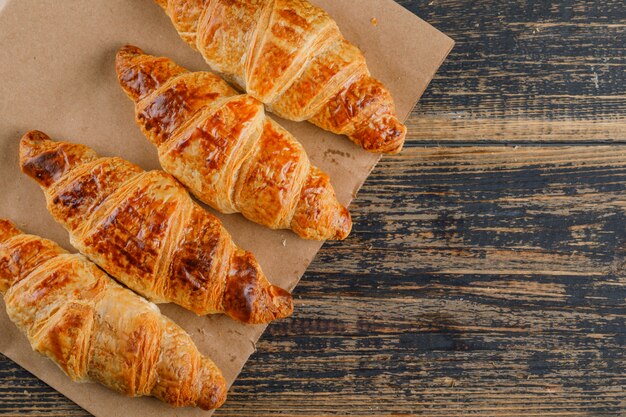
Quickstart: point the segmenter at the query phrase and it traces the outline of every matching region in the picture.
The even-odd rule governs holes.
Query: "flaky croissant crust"
[[[248,219],[274,229],[290,228],[302,237],[310,239],[344,239],[349,234],[352,224],[348,210],[338,202],[328,176],[311,164],[305,150],[286,130],[265,115],[263,104],[247,94],[240,95],[216,75],[206,72],[189,72],[168,59],[144,54],[142,50],[133,46],[125,46],[117,53],[116,68],[121,86],[135,103],[136,120],[145,135],[159,149],[159,159],[163,168],[178,179],[199,199],[224,213],[241,213]]]
[[[135,291],[156,302],[174,302],[198,314],[225,313],[238,320],[248,323],[265,323],[291,314],[293,310],[292,298],[288,292],[269,283],[253,255],[237,247],[218,219],[193,202],[187,192],[174,178],[162,171],[147,172],[120,158],[101,158],[91,149],[82,145],[53,141],[42,132],[32,131],[23,136],[20,145],[20,164],[23,171],[38,182],[46,196],[49,212],[69,231],[72,244],[84,254],[114,277]]]
[[[9,318],[26,334],[33,349],[50,358],[74,381],[95,381],[128,396],[153,396],[173,406],[198,406],[206,410],[217,408],[225,401],[227,388],[222,374],[211,360],[202,356],[187,333],[173,322],[160,313],[158,307],[116,283],[96,266],[81,255],[68,253],[55,243],[37,236],[23,234],[9,221],[0,219],[0,292],[4,297]]]
[[[361,51],[344,38],[333,19],[324,11],[305,0],[154,0],[165,10],[182,38],[201,53],[211,68],[268,106],[271,111],[284,118],[299,121],[306,120],[334,133],[345,135],[365,149],[372,152],[395,153],[401,151],[406,135],[406,127],[397,119],[393,99],[384,85],[371,76]]]

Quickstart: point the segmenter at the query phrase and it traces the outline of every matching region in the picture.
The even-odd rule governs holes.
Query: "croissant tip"
[[[119,49],[117,54],[118,56],[133,55],[140,55],[144,54],[144,51],[140,48],[131,44],[126,44]]]
[[[138,47],[130,44],[128,44],[121,47],[117,52],[115,62],[118,74],[120,70],[129,65],[129,61],[138,56],[144,54],[144,51]]]
[[[406,138],[407,130],[406,126],[393,114],[385,114],[377,119],[371,120],[363,125],[350,136],[350,139],[367,151],[372,153],[395,154],[399,153],[402,149]]]
[[[0,218],[0,243],[16,235],[21,234],[21,231],[16,227],[14,223],[7,219]]]
[[[394,117],[394,123],[395,127],[390,130],[393,132],[398,132],[396,140],[392,142],[392,146],[387,149],[385,153],[390,154],[397,154],[401,152],[404,146],[406,138],[407,132],[407,128],[404,124]]]
[[[276,320],[292,316],[294,308],[292,295],[281,287],[270,285],[266,291],[261,291],[266,295],[256,300],[258,304],[251,310],[241,314],[241,312],[230,313],[230,316],[246,324],[266,324]]]
[[[23,135],[21,139],[22,142],[31,142],[36,143],[42,141],[49,141],[52,139],[46,134],[38,130],[31,130]]]
[[[273,306],[271,308],[267,308],[259,317],[251,317],[249,323],[254,324],[261,324],[268,323],[274,320],[283,319],[292,315],[293,313],[293,298],[290,292],[275,285],[270,285],[269,292]]]
[[[23,135],[21,139],[19,148],[21,157],[25,157],[35,152],[47,143],[53,140],[46,134],[40,131],[36,130],[32,130]]]
[[[382,153],[388,155],[392,155],[399,154],[403,149],[405,141],[405,133],[403,133],[398,139],[377,150],[372,151],[375,152]]]
[[[241,322],[249,324],[261,324],[268,323],[273,320],[286,317],[293,312],[293,300],[291,294],[285,290],[269,283],[263,274],[256,260],[252,254],[242,250],[238,250],[231,260],[230,271],[224,293],[223,306],[223,311],[231,317]]]
[[[228,392],[227,384],[221,373],[217,373],[212,377],[204,381],[204,387],[202,396],[199,401],[198,405],[201,409],[208,410],[213,410],[222,406],[225,402],[227,398],[227,390]]]
[[[351,216],[347,208],[344,207],[343,206],[337,222],[338,224],[335,234],[332,239],[335,240],[343,240],[347,238],[351,232],[353,223],[352,222]]]
[[[273,300],[273,302],[276,307],[276,313],[274,318],[277,319],[284,318],[290,316],[293,312],[294,308],[292,295],[287,291],[277,286],[271,285],[270,290]]]

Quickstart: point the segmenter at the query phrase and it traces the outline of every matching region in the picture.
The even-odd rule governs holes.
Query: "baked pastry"
[[[273,229],[291,229],[303,238],[323,240],[330,239],[344,239],[350,232],[351,220],[348,210],[338,202],[328,176],[316,167],[312,166],[304,149],[286,130],[265,115],[263,104],[248,94],[240,95],[218,76],[207,72],[189,72],[168,59],[144,54],[138,47],[126,46],[117,53],[116,66],[119,82],[136,105],[136,120],[145,135],[158,148],[161,167],[181,181],[197,198],[223,213],[242,213],[246,218]]]
[[[101,158],[91,149],[82,145],[53,141],[42,132],[32,131],[22,137],[20,145],[20,163],[22,171],[37,181],[46,195],[48,211],[69,231],[72,245],[125,285],[154,302],[174,302],[200,315],[222,312],[245,323],[265,323],[291,314],[293,309],[292,297],[288,292],[269,283],[252,254],[237,247],[218,219],[193,202],[186,190],[170,175],[162,171],[146,171],[120,158]]]
[[[9,221],[0,219],[0,292],[4,297],[8,317],[26,334],[33,349],[51,359],[74,381],[95,381],[129,397],[152,396],[174,406],[197,406],[207,410],[217,408],[225,401],[227,388],[221,372],[211,360],[201,355],[189,335],[172,321],[160,313],[158,307],[116,283],[96,266],[80,254],[70,254],[52,241],[36,236],[23,234]]]
[[[402,149],[407,128],[397,119],[393,99],[383,84],[370,75],[365,59],[360,50],[344,38],[334,20],[324,11],[305,0],[155,0],[167,13],[181,37],[190,45],[199,51],[211,68],[239,87],[267,105],[272,112],[284,118],[297,121],[307,120],[322,128],[341,135],[346,135],[354,142],[371,152],[397,153]]]

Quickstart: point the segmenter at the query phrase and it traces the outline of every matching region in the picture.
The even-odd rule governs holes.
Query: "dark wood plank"
[[[626,236],[624,210],[626,203],[626,146],[516,147],[474,146],[483,143],[576,143],[626,140],[626,11],[621,0],[508,1],[400,0],[402,4],[456,39],[458,44],[409,120],[409,148],[399,156],[384,158],[352,206],[356,227],[349,241],[326,244],[296,290],[297,303],[294,318],[272,324],[230,394],[229,401],[217,416],[315,415],[532,416],[619,416],[626,410],[625,314],[626,310]],[[0,415],[83,416],[88,414],[5,358],[0,356]],[[475,145],[467,148],[422,148],[438,143]]]
[[[297,309],[293,318],[273,324],[231,392],[229,403],[216,415],[231,416],[266,415],[395,415],[445,416],[471,413],[478,416],[553,415],[621,415],[625,402],[626,360],[623,353],[626,334],[626,234],[625,225],[626,189],[626,146],[578,147],[516,147],[409,148],[400,156],[384,159],[355,203],[356,232],[347,242],[326,245],[296,291]],[[17,373],[19,384],[6,377],[0,379],[6,404],[3,411],[32,409],[38,404],[59,406],[62,411],[81,413],[4,361],[4,372]]]
[[[626,141],[626,11],[623,0],[507,1],[412,0],[399,2],[458,41],[454,49],[414,112],[409,124],[411,140],[423,142],[539,142]]]
[[[624,355],[626,306],[625,242],[626,147],[533,147],[411,148],[398,157],[384,159],[355,203],[356,232],[347,242],[326,245],[296,292],[302,296],[294,319],[272,325],[221,415],[243,416],[249,414],[251,403],[257,415],[314,415],[321,414],[454,416],[624,415],[626,364]],[[276,366],[287,358],[288,367]]]

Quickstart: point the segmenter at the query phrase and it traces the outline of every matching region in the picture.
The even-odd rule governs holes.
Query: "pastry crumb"
[[[282,240],[282,244],[285,248],[287,245],[287,240],[285,239]]]
[[[378,19],[374,17],[370,19],[370,21],[373,26],[377,26],[378,24]]]

